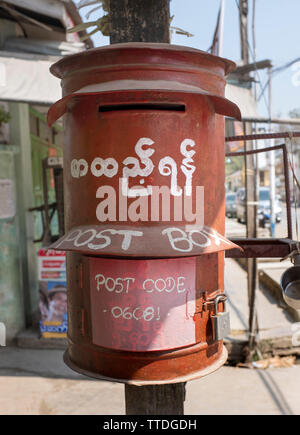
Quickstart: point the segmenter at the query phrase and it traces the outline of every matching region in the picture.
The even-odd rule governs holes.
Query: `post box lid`
[[[130,67],[137,70],[137,66],[153,64],[162,65],[171,69],[183,67],[188,72],[190,67],[197,69],[206,67],[223,76],[234,70],[237,65],[232,61],[192,47],[161,43],[129,42],[104,46],[91,49],[65,57],[51,66],[50,70],[52,74],[59,78],[64,79],[67,75],[76,71],[85,69],[87,66],[91,69],[106,66],[111,67],[115,64],[120,71],[120,67]]]
[[[213,228],[206,226],[195,228],[172,225],[133,226],[126,226],[116,223],[113,225],[86,225],[75,227],[69,231],[61,238],[51,245],[51,248],[56,250],[73,251],[88,255],[98,255],[120,257],[159,258],[181,257],[203,255],[235,248],[241,250],[240,247],[220,234]]]
[[[194,48],[160,43],[122,43],[97,48],[63,58],[51,66],[50,70],[53,75],[62,79],[62,86],[63,98],[51,107],[48,116],[49,126],[65,113],[69,101],[73,98],[79,96],[84,97],[106,92],[121,92],[141,90],[150,92],[155,91],[192,93],[207,97],[212,104],[216,113],[232,117],[241,120],[241,114],[239,108],[232,102],[224,98],[225,76],[236,67],[234,62]]]

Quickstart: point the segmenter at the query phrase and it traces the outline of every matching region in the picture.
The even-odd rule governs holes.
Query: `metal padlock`
[[[230,331],[230,318],[229,313],[226,309],[226,303],[227,297],[224,295],[217,295],[214,301],[215,310],[215,314],[211,316],[213,325],[213,339],[217,341],[224,339],[225,337],[229,335]],[[223,302],[223,312],[218,312],[218,306],[219,302]]]

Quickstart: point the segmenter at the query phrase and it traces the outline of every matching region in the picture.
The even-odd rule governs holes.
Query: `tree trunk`
[[[169,21],[170,17],[169,6],[169,0],[110,0],[110,44],[130,42],[159,42],[170,43],[169,28]]]

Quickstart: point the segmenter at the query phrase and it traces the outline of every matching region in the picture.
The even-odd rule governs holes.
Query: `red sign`
[[[54,249],[42,248],[38,250],[38,256],[40,257],[47,256],[45,257],[54,256],[65,256],[65,252],[60,250],[58,251]]]
[[[121,260],[97,258],[90,258],[90,271],[91,305],[93,344],[107,348],[132,351],[147,351],[175,349],[196,343],[194,313],[195,315],[195,275],[196,257],[189,258],[138,260]]]
[[[46,260],[42,261],[41,267],[42,266],[44,268],[50,268],[59,269],[63,267],[65,263],[65,259],[61,259],[63,260]]]

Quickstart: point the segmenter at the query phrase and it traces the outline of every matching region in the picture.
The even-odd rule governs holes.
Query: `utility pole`
[[[257,182],[255,162],[255,159],[253,155],[245,155],[246,206],[246,213],[247,235],[248,238],[257,238],[257,190],[256,186]],[[254,347],[255,341],[255,331],[257,328],[257,319],[255,307],[256,291],[258,279],[257,276],[257,258],[249,258],[247,261],[248,293],[249,315],[249,340],[250,354]],[[240,33],[241,43],[241,58],[244,66],[245,65],[249,64],[248,28],[248,0],[239,0]],[[244,151],[253,151],[253,141],[244,141]],[[252,124],[244,122],[244,134],[252,134]]]
[[[220,21],[219,40],[219,45],[218,56],[222,56],[223,54],[223,44],[224,28],[224,24],[225,6],[225,0],[221,0],[220,15]]]
[[[241,52],[241,61],[242,59],[244,65],[249,63],[249,59],[248,38],[248,0],[239,0],[239,6],[240,30]]]
[[[269,152],[269,164],[270,170],[269,168],[270,186],[270,229],[271,237],[275,237],[275,227],[276,223],[275,216],[275,193],[276,195],[275,188],[275,151],[273,150]],[[268,68],[269,84],[269,119],[272,120],[272,67]],[[274,146],[275,142],[275,139],[270,139],[270,147]],[[271,122],[269,125],[269,130],[271,133]]]
[[[118,0],[110,0],[110,44],[129,42],[153,42],[170,43],[169,28],[170,13],[169,10],[169,0],[128,0],[121,2]],[[185,389],[185,383],[139,386],[129,384],[125,384],[125,393],[126,415],[183,415],[184,411]]]

